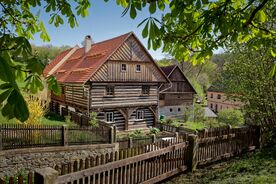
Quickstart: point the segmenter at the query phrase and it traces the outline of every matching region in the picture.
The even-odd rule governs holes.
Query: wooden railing
[[[184,142],[164,148],[153,151],[121,160],[116,160],[108,163],[76,172],[60,176],[57,178],[56,183],[66,183],[70,182],[85,183],[154,183],[162,180],[167,177],[177,174],[177,173],[185,171],[187,168],[185,161],[185,154],[187,150],[188,145]]]
[[[197,135],[191,134],[187,137],[187,141],[178,138],[167,141],[158,142],[140,147],[135,147],[118,151],[108,154],[92,157],[55,167],[58,171],[52,169],[53,176],[49,178],[49,168],[46,170],[37,170],[35,176],[35,184],[42,183],[47,183],[46,180],[50,178],[59,183],[134,183],[155,183],[174,175],[184,171],[193,171],[197,167],[223,160],[225,158],[240,155],[245,152],[254,150],[260,147],[260,140],[261,134],[260,127],[256,126],[252,127],[244,126],[245,127],[234,128],[228,127],[218,128],[200,131]]]
[[[222,159],[231,157],[236,155],[240,155],[241,153],[253,150],[260,147],[260,127],[252,127],[243,126],[245,127],[234,128],[228,127],[206,130],[201,131],[197,137],[197,143],[196,154],[197,164],[202,165],[215,162]]]
[[[59,146],[74,145],[93,144],[114,143],[114,130],[103,126],[93,127],[66,126],[59,126],[37,125],[5,124],[0,125],[0,150],[16,149],[25,148],[43,147],[50,146]]]

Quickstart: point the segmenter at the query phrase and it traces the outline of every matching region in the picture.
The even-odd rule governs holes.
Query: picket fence
[[[193,134],[186,136],[179,135],[179,138],[168,141],[157,142],[139,147],[135,147],[118,151],[108,154],[88,158],[59,166],[55,168],[56,170],[48,168],[36,170],[34,180],[35,184],[41,183],[48,184],[55,182],[58,184],[61,183],[110,183],[114,184],[129,183],[155,183],[174,175],[186,171],[192,171],[199,167],[229,158],[233,156],[237,156],[243,153],[260,148],[260,140],[261,134],[260,127],[254,126],[245,126],[237,128],[226,127],[205,130],[197,132],[197,135]],[[49,178],[49,169],[53,171]],[[183,140],[185,136],[187,139]],[[50,178],[52,180],[46,180]]]

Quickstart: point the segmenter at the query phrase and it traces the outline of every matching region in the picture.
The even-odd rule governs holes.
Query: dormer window
[[[126,64],[121,64],[121,72],[126,72],[127,71],[127,67]]]
[[[138,64],[136,66],[136,72],[141,72],[141,66],[142,65]]]

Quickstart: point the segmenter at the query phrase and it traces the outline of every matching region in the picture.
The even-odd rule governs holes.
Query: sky
[[[94,42],[102,41],[108,39],[133,31],[147,49],[147,39],[143,39],[141,35],[143,26],[136,28],[139,23],[150,15],[147,9],[145,9],[141,12],[137,12],[137,16],[134,20],[130,18],[129,13],[122,17],[123,8],[117,5],[115,1],[111,0],[107,3],[104,2],[104,0],[94,0],[89,11],[89,16],[84,18],[80,17],[77,17],[78,22],[79,26],[75,28],[71,28],[64,20],[64,25],[62,25],[57,28],[53,25],[48,25],[49,16],[42,10],[40,14],[40,18],[44,23],[47,31],[51,39],[51,42],[44,42],[40,39],[39,35],[35,35],[34,40],[31,40],[31,43],[37,45],[43,45],[50,44],[54,46],[60,46],[64,45],[75,46],[76,44],[80,45],[86,35],[91,35]],[[149,50],[150,54],[156,59],[160,59],[164,58],[166,54],[163,54],[161,49],[157,50],[158,51]],[[161,12],[158,12],[153,15],[157,18],[161,18]]]

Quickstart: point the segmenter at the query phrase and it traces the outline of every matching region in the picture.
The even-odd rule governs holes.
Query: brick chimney
[[[92,42],[92,41],[91,37],[92,36],[89,35],[85,36],[84,45],[84,49],[86,54],[91,48]]]

